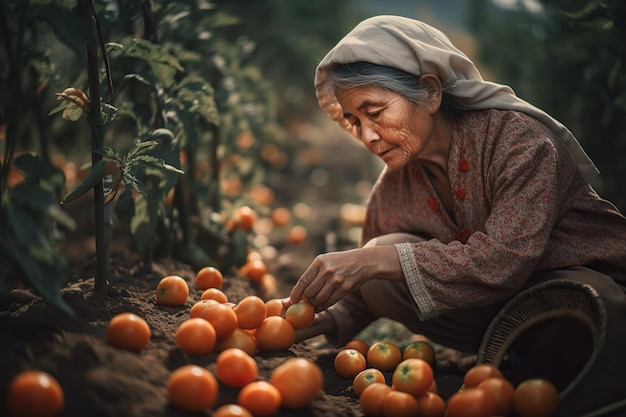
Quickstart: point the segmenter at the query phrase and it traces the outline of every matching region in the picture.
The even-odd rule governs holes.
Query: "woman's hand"
[[[300,278],[292,290],[288,300],[284,304],[285,308],[303,299],[309,301],[319,313],[329,307],[370,279],[380,278],[385,279],[403,279],[396,251],[393,246],[380,246],[378,247],[368,247],[324,254],[317,256]]]

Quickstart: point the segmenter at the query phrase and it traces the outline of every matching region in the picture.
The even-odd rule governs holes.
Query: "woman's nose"
[[[363,124],[361,127],[360,137],[362,142],[366,145],[367,145],[376,141],[380,139],[380,137],[376,130],[367,124]]]

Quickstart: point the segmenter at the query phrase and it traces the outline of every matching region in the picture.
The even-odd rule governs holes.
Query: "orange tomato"
[[[382,403],[383,416],[404,417],[413,417],[418,415],[418,403],[416,398],[409,393],[395,390],[390,390],[384,397]]]
[[[62,388],[56,379],[52,376],[45,372],[37,370],[28,370],[17,374],[10,382],[6,398],[9,415],[18,417],[51,417],[59,415],[64,405],[64,394]]]
[[[196,284],[199,290],[204,290],[210,288],[214,288],[221,289],[223,284],[223,275],[220,270],[211,266],[207,266],[202,268],[197,272],[196,277]]]
[[[288,224],[291,219],[291,213],[288,208],[283,207],[279,207],[272,210],[271,215],[272,221],[275,226],[282,226]]]
[[[285,313],[285,318],[296,330],[300,330],[305,328],[311,325],[315,318],[315,308],[311,304],[303,300],[299,302],[291,305],[287,309]]]
[[[228,305],[223,303],[217,303],[209,306],[203,310],[199,317],[208,321],[213,326],[218,340],[225,339],[233,333],[238,324],[238,319],[236,314],[232,308]]]
[[[239,405],[235,404],[224,404],[215,410],[212,415],[214,417],[253,417],[250,411]]]
[[[558,392],[555,386],[548,380],[539,378],[525,380],[515,388],[513,399],[513,408],[514,412],[517,417],[550,417],[555,416],[559,406],[559,401]]]
[[[386,380],[384,374],[379,370],[375,368],[367,368],[360,372],[354,377],[352,385],[353,390],[357,397],[360,397],[361,394],[366,387],[376,382],[382,383],[386,384]]]
[[[409,393],[414,396],[418,396],[427,392],[434,379],[434,374],[430,365],[422,359],[410,358],[401,362],[394,370],[392,376],[392,384],[396,390]]]
[[[464,388],[472,388],[476,387],[483,381],[489,378],[496,377],[503,378],[502,374],[498,368],[492,364],[488,364],[484,363],[475,365],[466,372],[464,376],[463,385]]]
[[[209,306],[220,303],[216,300],[212,299],[205,299],[197,302],[191,307],[190,312],[190,318],[193,318],[200,317],[204,311],[205,310],[209,307]]]
[[[513,409],[513,402],[514,388],[512,384],[504,378],[496,377],[492,377],[481,382],[477,387],[477,389],[482,389],[488,392],[489,396],[495,400],[496,404],[496,414],[503,416],[509,415]]]
[[[446,406],[444,401],[438,394],[431,392],[427,392],[417,397],[417,399],[420,417],[444,417]]]
[[[242,229],[247,231],[252,229],[253,225],[257,218],[256,213],[251,207],[247,206],[241,206],[235,210],[234,214],[234,218],[236,222]]]
[[[343,348],[349,348],[354,349],[358,351],[366,357],[370,346],[368,343],[362,340],[356,339],[354,339],[346,343]]]
[[[238,320],[238,324],[240,328],[248,330],[257,328],[263,321],[266,317],[267,312],[267,308],[264,301],[259,296],[249,295],[239,301],[234,308],[234,312],[236,313]]]
[[[318,396],[323,384],[323,375],[321,370],[318,365],[304,358],[290,358],[273,370],[270,377],[270,383],[276,387],[280,393],[282,399],[281,406],[292,409],[303,408],[313,401]]]
[[[295,245],[303,242],[307,237],[307,230],[304,226],[300,225],[295,225],[288,231],[287,239],[288,243]]]
[[[266,306],[267,316],[281,316],[282,314],[283,306],[281,300],[276,298],[274,298],[265,302]]]
[[[237,401],[239,405],[247,409],[256,417],[269,417],[275,415],[278,411],[282,403],[281,395],[277,388],[267,381],[260,380],[252,382],[243,387],[239,392]]]
[[[361,353],[354,349],[341,349],[336,355],[334,361],[334,368],[338,376],[342,378],[353,378],[362,371],[366,369],[367,364],[366,359]]]
[[[366,356],[367,362],[371,367],[374,367],[383,371],[393,371],[401,361],[402,353],[399,347],[393,343],[386,341],[378,341],[371,345]]]
[[[230,348],[239,348],[252,356],[256,354],[258,350],[257,340],[251,334],[244,330],[237,327],[231,335],[224,339],[217,341],[214,349],[216,352],[220,352]]]
[[[262,283],[263,277],[268,272],[267,264],[261,259],[251,259],[244,264],[240,270],[240,273],[252,281],[256,283]]]
[[[201,295],[201,300],[213,299],[214,300],[219,302],[220,303],[226,303],[228,302],[228,298],[224,292],[219,289],[215,288],[209,288],[205,290],[204,290],[202,294]]]
[[[214,375],[206,369],[196,365],[184,365],[171,373],[168,380],[167,387],[169,399],[172,404],[183,411],[192,412],[198,412],[212,407],[218,396],[218,384]]]
[[[240,348],[228,348],[220,353],[216,360],[216,373],[218,380],[229,386],[239,388],[257,379],[258,375],[258,366],[254,358]]]
[[[157,304],[165,306],[181,306],[185,304],[189,295],[189,288],[185,279],[177,275],[170,275],[161,279],[161,280],[157,286],[155,294]]]
[[[216,333],[212,325],[207,321],[201,318],[192,318],[183,322],[178,328],[176,334],[176,345],[189,355],[205,355],[211,353],[215,345],[216,339]]]
[[[255,332],[255,339],[257,340],[259,351],[275,351],[288,349],[295,343],[295,329],[285,319],[279,316],[271,316],[264,319]]]
[[[403,349],[403,360],[411,358],[415,358],[424,360],[432,367],[434,367],[436,363],[436,356],[435,351],[432,345],[425,341],[413,341]]]
[[[474,388],[469,388],[454,394],[448,399],[446,407],[445,417],[490,417],[496,415],[496,403],[494,399],[490,397],[487,391]]]
[[[361,410],[366,416],[377,417],[383,417],[383,401],[385,396],[392,391],[391,387],[383,383],[376,382],[371,384],[364,389],[359,398],[359,403]]]
[[[112,318],[107,326],[106,337],[107,343],[115,347],[132,351],[139,352],[146,347],[150,340],[151,334],[150,328],[144,319],[132,313],[120,313]]]

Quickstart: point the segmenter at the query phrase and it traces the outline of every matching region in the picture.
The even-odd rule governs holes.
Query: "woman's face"
[[[401,95],[375,86],[367,86],[336,91],[336,96],[343,109],[344,116],[355,128],[358,137],[368,150],[382,159],[390,169],[397,169],[401,168],[414,158],[421,158],[428,159],[431,150],[429,144],[433,135],[434,125],[434,120],[427,106],[416,107]]]

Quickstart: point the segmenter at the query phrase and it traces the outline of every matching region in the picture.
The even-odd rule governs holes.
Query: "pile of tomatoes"
[[[437,358],[432,345],[422,340],[412,342],[402,350],[396,345],[387,341],[378,341],[370,345],[364,341],[355,339],[346,344],[335,356],[334,365],[336,373],[343,378],[352,378],[352,388],[359,401],[362,412],[369,417],[398,417],[409,416],[432,417],[480,417],[503,416],[528,417],[552,417],[557,413],[559,402],[558,391],[550,381],[543,379],[529,379],[514,387],[502,374],[498,368],[490,364],[477,364],[465,373],[462,387],[446,401],[438,394],[433,369]]]

